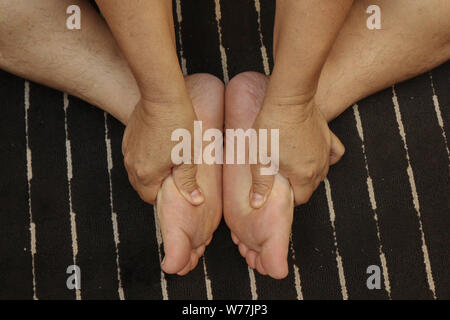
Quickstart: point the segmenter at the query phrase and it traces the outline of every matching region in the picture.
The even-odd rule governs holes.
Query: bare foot
[[[259,273],[278,279],[286,277],[288,273],[287,256],[292,223],[294,202],[292,192],[288,181],[279,174],[275,176],[275,181],[270,195],[265,205],[260,209],[256,210],[251,207],[249,201],[249,193],[251,185],[251,174],[249,165],[224,165],[223,173],[224,187],[223,199],[224,203],[224,218],[231,231],[233,242],[238,245],[240,253],[244,257],[251,268],[257,269]],[[232,79],[226,88],[225,124],[226,128],[241,128],[245,130],[251,127],[262,104],[266,89],[268,79],[262,74],[254,72],[245,72]]]
[[[198,166],[197,180],[205,196],[205,201],[202,205],[195,207],[188,203],[178,191],[171,176],[167,177],[158,193],[156,210],[160,225],[164,245],[165,257],[162,264],[163,271],[180,275],[184,275],[196,267],[198,260],[203,254],[212,237],[221,219],[222,209],[222,166],[202,164]],[[198,119],[202,121],[203,129],[214,128],[222,130],[223,124],[224,87],[222,82],[213,76],[204,74],[197,74],[186,77],[186,84]]]

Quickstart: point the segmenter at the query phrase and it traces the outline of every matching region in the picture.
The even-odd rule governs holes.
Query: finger
[[[272,189],[274,181],[274,175],[261,175],[261,166],[257,165],[251,165],[252,181],[252,185],[250,191],[250,204],[254,209],[258,209],[262,207],[265,203]]]
[[[201,205],[204,201],[204,197],[202,192],[196,181],[197,166],[193,164],[183,164],[172,169],[174,181],[176,186],[179,191],[188,202],[195,206]]]
[[[313,185],[305,185],[295,184],[291,183],[293,194],[294,192],[294,202],[296,206],[301,205],[302,205],[308,202],[312,195],[315,189]]]
[[[133,188],[138,194],[141,199],[146,202],[150,204],[155,205],[158,192],[160,188],[160,185],[150,185],[146,186],[138,183],[137,180],[133,174],[128,173],[128,178],[130,183]]]
[[[156,184],[148,185],[138,184],[135,186],[134,184],[133,186],[137,192],[141,199],[147,203],[152,204],[152,205],[156,203],[156,199],[160,188],[160,185],[154,185]]]
[[[130,183],[133,188],[138,194],[142,200],[150,204],[155,204],[158,192],[160,188],[161,184],[157,182],[155,183],[143,184],[139,178],[131,168],[131,166],[125,160],[124,164],[128,175],[128,179]]]
[[[330,165],[333,165],[337,163],[341,159],[345,152],[345,147],[339,139],[334,133],[331,133],[331,140],[330,159]]]
[[[121,149],[123,157],[124,156],[125,156],[127,148],[127,140],[128,132],[129,131],[125,130],[122,140]]]
[[[136,191],[137,187],[136,182],[134,176],[135,175],[130,174],[127,170],[128,179],[130,183],[134,190],[135,189]]]

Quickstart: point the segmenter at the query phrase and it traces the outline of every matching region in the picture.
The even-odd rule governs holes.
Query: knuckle
[[[133,164],[133,162],[130,156],[126,154],[124,156],[124,164],[127,169],[130,168],[132,168]]]
[[[263,193],[264,194],[271,190],[271,185],[270,181],[266,180],[259,179],[255,179],[253,182],[253,188],[255,192],[259,193]]]
[[[303,173],[304,178],[308,180],[309,181],[314,179],[316,175],[316,171],[312,169],[308,169],[310,170],[305,170]]]
[[[196,169],[196,166],[192,164],[184,164],[177,167],[177,169],[181,174],[187,175],[190,175],[194,173]]]
[[[152,177],[152,169],[146,166],[135,166],[134,170],[135,172],[136,178],[137,178],[139,182],[144,183]]]
[[[190,191],[192,191],[197,188],[196,175],[196,169],[195,165],[181,165],[174,170],[174,176],[175,182],[178,187],[179,188],[183,190]]]
[[[194,190],[196,187],[196,180],[193,178],[185,178],[180,181],[180,188],[186,190]]]
[[[308,183],[314,180],[317,174],[317,170],[313,167],[306,167],[299,171],[299,172],[297,176],[297,179],[304,183]]]

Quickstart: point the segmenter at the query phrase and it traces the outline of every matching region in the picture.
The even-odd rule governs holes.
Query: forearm
[[[143,99],[156,103],[169,102],[174,99],[184,99],[188,95],[181,70],[179,66],[177,57],[172,12],[172,1],[168,0],[96,0],[130,66],[138,84]]]
[[[286,99],[286,104],[307,103],[315,94],[321,70],[354,0],[277,0],[274,36],[274,68],[267,94],[277,99]]]

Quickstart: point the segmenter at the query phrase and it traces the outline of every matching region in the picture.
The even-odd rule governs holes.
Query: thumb
[[[345,152],[345,147],[339,139],[335,134],[331,132],[331,140],[330,159],[330,165],[333,165],[340,161]]]
[[[173,168],[172,173],[174,181],[176,186],[179,191],[188,202],[195,206],[201,205],[204,201],[204,197],[201,190],[196,181],[197,165],[193,164],[183,164]]]
[[[258,209],[262,207],[265,203],[271,191],[274,181],[274,175],[261,175],[261,165],[251,165],[252,180],[252,185],[250,191],[250,204],[254,209]]]

